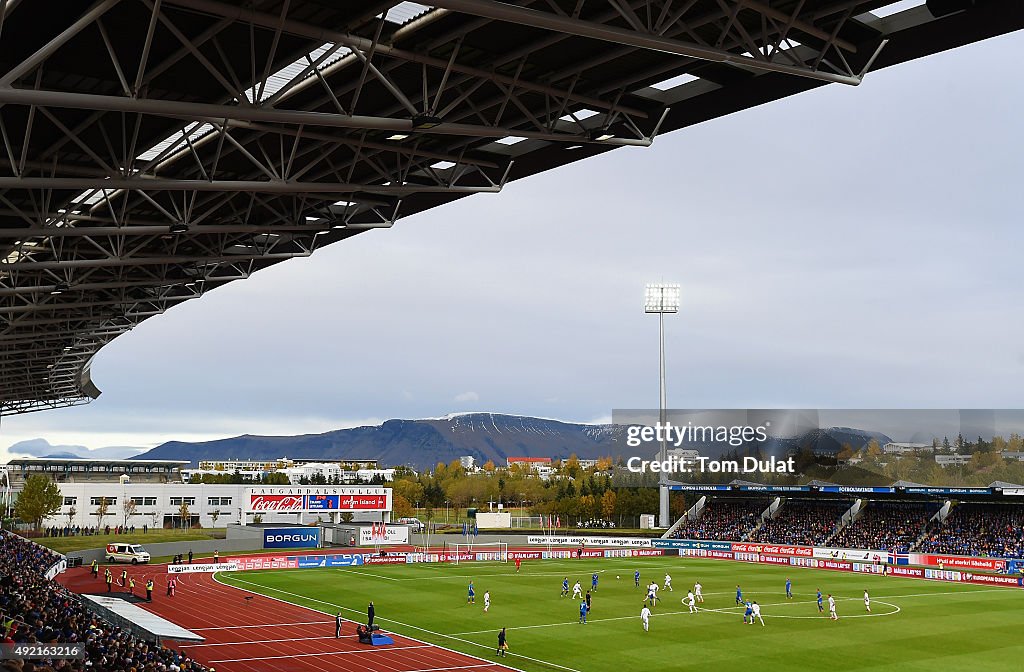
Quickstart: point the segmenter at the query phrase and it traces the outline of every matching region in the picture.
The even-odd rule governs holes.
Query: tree
[[[873,438],[868,442],[866,452],[867,456],[872,457],[876,457],[882,455],[882,450],[880,445],[877,439]]]
[[[179,512],[179,516],[182,522],[182,528],[186,530],[190,521],[190,512],[188,503],[183,499],[178,511]]]
[[[70,527],[74,518],[77,513],[76,507],[72,505],[68,511],[65,515],[67,516],[68,520],[68,526]]]
[[[851,444],[844,442],[841,447],[840,451],[836,454],[836,459],[841,462],[844,462],[852,458],[854,454],[854,450]]]
[[[263,518],[262,514],[254,514],[253,519],[253,524],[257,525],[262,524],[263,520]]]
[[[346,511],[341,513],[341,520],[346,523],[352,522],[354,518],[354,514],[350,511]]]
[[[162,514],[160,510],[154,510],[151,515],[153,523],[153,527],[156,528],[160,525],[160,522]]]
[[[616,507],[616,492],[610,489],[605,491],[601,499],[601,508],[602,516],[606,519],[611,520],[614,515]]]
[[[220,517],[221,513],[219,509],[215,509],[209,514],[212,521],[214,527],[216,527],[216,523],[218,518]]]
[[[393,515],[398,518],[403,518],[412,517],[414,513],[412,505],[405,497],[399,494],[393,494]]]
[[[94,514],[97,518],[97,528],[103,528],[103,520],[109,513],[109,503],[106,497],[102,497],[98,506]]]
[[[491,473],[495,471],[496,467],[495,463],[489,459],[484,464],[482,468],[485,472]]]
[[[136,501],[129,497],[125,497],[122,503],[122,507],[124,520],[124,525],[127,529],[131,517],[137,514],[137,505]]]
[[[49,478],[40,474],[33,474],[27,478],[24,486],[15,506],[15,514],[23,520],[32,523],[35,530],[39,530],[44,519],[58,512],[63,504],[63,497],[57,484]]]

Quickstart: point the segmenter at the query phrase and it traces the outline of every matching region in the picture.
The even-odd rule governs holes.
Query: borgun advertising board
[[[248,489],[246,498],[247,510],[251,512],[280,512],[289,513],[345,511],[352,512],[385,512],[391,510],[392,500],[392,492],[391,488],[375,487],[342,486],[332,487],[316,487],[268,486]]]
[[[317,527],[292,527],[288,528],[268,528],[263,530],[263,548],[318,548],[321,544],[321,529]]]

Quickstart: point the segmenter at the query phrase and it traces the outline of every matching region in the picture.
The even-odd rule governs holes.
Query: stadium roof
[[[854,86],[870,71],[1024,28],[1024,3],[1010,0],[936,0],[890,15],[888,0],[697,0],[653,2],[613,0],[500,3],[489,0],[438,0],[429,5],[389,0],[258,0],[232,4],[215,0],[64,0],[57,2],[7,1],[0,4],[0,237],[0,415],[84,403],[100,394],[90,379],[90,360],[102,346],[152,316],[272,265],[471,194],[498,192],[505,183],[624,146],[648,146],[661,134],[831,83]]]
[[[167,460],[133,459],[82,458],[31,457],[30,457],[25,458],[12,458],[7,462],[7,466],[12,466],[48,464],[52,465],[81,464],[113,465],[120,466],[161,465],[182,465],[189,464],[189,460]]]

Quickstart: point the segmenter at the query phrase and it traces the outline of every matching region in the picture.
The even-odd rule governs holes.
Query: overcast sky
[[[477,195],[321,250],[309,259],[288,261],[149,320],[100,351],[91,372],[103,395],[91,405],[3,418],[0,447],[40,436],[56,444],[153,446],[170,439],[196,440],[248,433],[299,434],[379,421],[478,410],[592,421],[610,418],[613,409],[658,406],[657,318],[642,311],[643,284],[661,279],[682,284],[682,310],[666,319],[669,406],[680,408],[913,408],[1020,407],[1024,384],[1021,180],[1024,171],[1023,93],[1012,67],[1024,45],[1020,32],[871,74],[859,88],[833,85],[660,137],[650,149],[626,148],[508,185],[499,195]]]

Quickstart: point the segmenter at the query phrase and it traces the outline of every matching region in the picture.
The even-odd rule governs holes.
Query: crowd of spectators
[[[0,672],[211,672],[208,668],[177,652],[143,640],[118,627],[108,624],[83,607],[78,597],[54,581],[47,579],[45,574],[61,557],[48,550],[7,531],[0,531],[0,609],[5,643],[76,643],[85,645],[85,658],[80,660],[7,660],[0,662]]]
[[[42,536],[52,537],[90,536],[102,534],[108,535],[113,534],[118,535],[123,534],[136,533],[136,528],[134,525],[130,526],[123,526],[119,525],[114,527],[107,525],[103,527],[93,526],[85,526],[87,527],[66,525],[64,526],[54,526],[43,528]],[[145,523],[142,528],[143,533],[148,533],[149,525]]]
[[[859,548],[903,553],[908,552],[925,530],[929,519],[939,510],[939,503],[889,502],[869,502],[854,522],[842,530],[828,542],[830,546],[844,548]]]
[[[935,525],[916,550],[925,553],[935,553],[976,556],[1024,558],[1024,507],[1011,505],[997,505],[964,503],[954,507],[943,523]]]
[[[842,515],[852,506],[852,502],[835,502],[800,500],[791,500],[784,502],[777,517],[767,521],[757,530],[749,536],[748,541],[777,544],[804,545],[822,545],[835,530]]]
[[[714,499],[707,502],[700,517],[695,520],[685,520],[672,535],[677,538],[740,541],[759,522],[761,513],[769,506],[768,500],[732,500]]]

